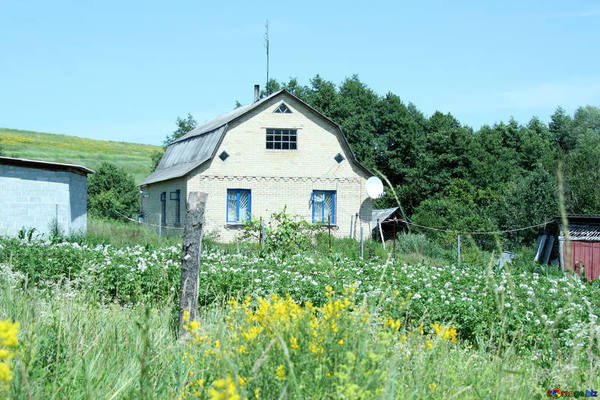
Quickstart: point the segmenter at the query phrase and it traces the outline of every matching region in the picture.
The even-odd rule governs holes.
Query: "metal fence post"
[[[457,243],[458,243],[457,250],[457,254],[458,264],[459,268],[461,264],[461,240],[460,235],[459,233]]]
[[[393,241],[393,256],[395,259],[396,251],[396,218],[394,218],[393,233],[394,236]]]
[[[158,234],[159,236],[159,243],[161,242],[162,234],[162,215],[163,214],[159,213]]]
[[[331,251],[331,230],[330,215],[328,215],[328,227],[329,243],[329,248]]]
[[[379,228],[381,238],[383,247],[384,251],[385,249],[385,243],[384,236],[383,234],[380,220],[378,219],[377,221]]]
[[[360,243],[361,255],[361,259],[365,258],[364,257],[364,245],[363,232],[363,228],[361,225],[360,230]]]

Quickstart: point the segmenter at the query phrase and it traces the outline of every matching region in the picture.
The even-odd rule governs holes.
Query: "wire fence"
[[[152,214],[148,214],[144,215],[144,217],[137,220],[127,216],[121,213],[116,210],[113,210],[114,213],[130,222],[154,231],[160,238],[165,237],[182,236],[184,228],[183,227],[164,225],[162,216],[160,213]]]

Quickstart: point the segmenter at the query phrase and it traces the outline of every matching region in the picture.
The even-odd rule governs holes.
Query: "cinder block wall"
[[[37,233],[48,234],[51,222],[56,219],[64,233],[87,232],[87,177],[65,171],[56,171],[7,165],[0,165],[0,205],[0,234],[16,235],[21,228],[35,228]]]

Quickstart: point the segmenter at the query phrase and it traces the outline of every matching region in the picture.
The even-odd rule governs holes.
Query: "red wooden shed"
[[[559,241],[560,263],[563,270],[572,270],[579,275],[583,272],[588,281],[599,279],[600,273],[600,215],[570,215],[567,217],[568,223],[568,227],[566,231],[561,223],[559,231]],[[567,247],[567,233],[568,231],[569,247]]]

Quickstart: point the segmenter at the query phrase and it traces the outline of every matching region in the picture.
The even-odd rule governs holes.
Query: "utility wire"
[[[516,228],[504,230],[494,231],[475,231],[471,232],[467,231],[460,231],[449,229],[431,227],[418,224],[414,223],[415,222],[405,220],[401,218],[394,218],[393,220],[385,221],[380,224],[401,222],[417,227],[430,230],[441,232],[458,234],[473,235],[490,235],[507,233],[526,230],[540,227],[544,227],[549,223],[546,222],[539,224]]]

